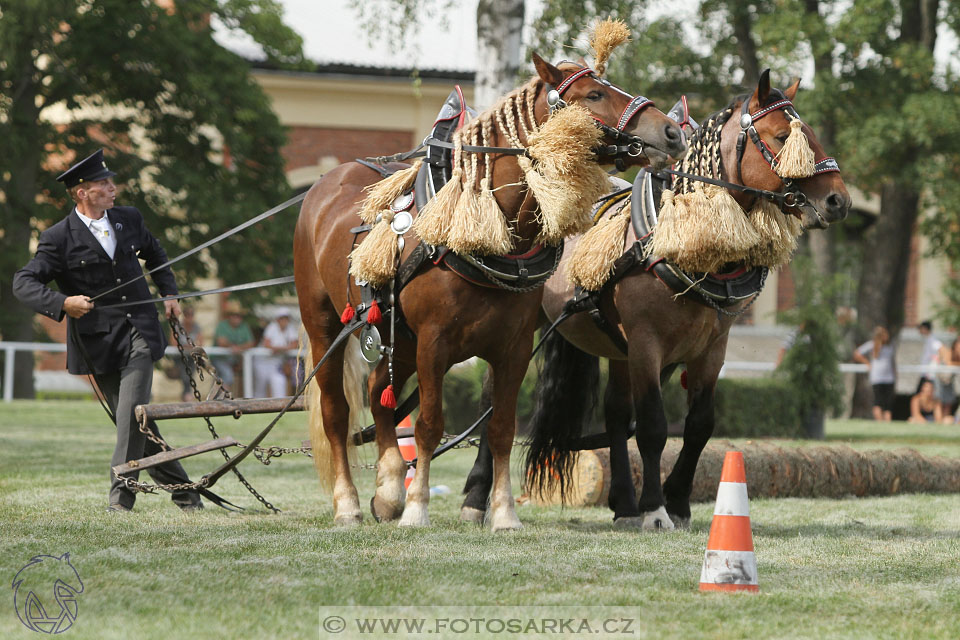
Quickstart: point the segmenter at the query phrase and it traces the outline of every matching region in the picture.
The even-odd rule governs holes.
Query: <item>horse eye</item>
[[[599,91],[592,91],[587,94],[586,99],[593,101],[597,101],[603,98],[603,93]]]

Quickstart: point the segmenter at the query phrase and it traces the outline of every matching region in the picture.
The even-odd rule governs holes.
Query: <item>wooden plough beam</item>
[[[290,400],[289,396],[280,398],[212,400],[197,402],[139,405],[135,409],[135,417],[140,425],[144,425],[151,421],[198,417],[233,416],[236,420],[245,414],[279,413]],[[232,436],[226,436],[204,443],[177,448],[113,467],[114,474],[119,475],[150,468],[164,463],[189,457],[210,451],[240,445]],[[304,411],[304,401],[302,395],[287,411]]]

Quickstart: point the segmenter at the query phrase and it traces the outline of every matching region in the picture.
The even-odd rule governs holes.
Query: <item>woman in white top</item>
[[[874,329],[873,339],[860,346],[853,354],[853,359],[857,362],[868,365],[869,377],[873,390],[874,401],[873,410],[873,418],[878,421],[891,421],[896,379],[895,348],[891,341],[889,332],[886,328],[878,326]]]
[[[255,396],[259,398],[268,397],[279,397],[286,396],[288,379],[283,369],[285,352],[298,348],[298,327],[291,323],[289,310],[282,308],[277,314],[276,318],[265,328],[260,346],[270,348],[274,355],[266,356],[256,356],[255,361]],[[270,394],[267,397],[267,388],[269,384]]]

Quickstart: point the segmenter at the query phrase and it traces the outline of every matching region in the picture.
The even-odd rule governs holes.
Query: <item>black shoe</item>
[[[126,506],[119,503],[111,503],[106,509],[107,512],[131,512],[132,508]]]

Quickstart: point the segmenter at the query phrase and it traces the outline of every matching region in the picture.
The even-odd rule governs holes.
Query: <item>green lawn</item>
[[[691,530],[658,535],[615,529],[606,509],[517,508],[525,530],[498,535],[458,521],[460,488],[473,452],[456,450],[435,462],[432,485],[447,484],[454,492],[431,501],[432,528],[413,531],[375,523],[369,515],[359,529],[334,529],[330,499],[320,493],[309,459],[286,456],[266,468],[252,461],[243,468],[249,480],[284,512],[270,516],[228,475],[215,489],[228,499],[251,508],[243,515],[210,508],[195,514],[180,513],[165,496],[140,496],[134,514],[105,514],[107,467],[114,437],[98,404],[66,401],[0,404],[0,573],[9,583],[33,555],[69,553],[84,583],[76,622],[62,638],[318,638],[318,610],[376,614],[376,605],[511,605],[511,616],[536,605],[555,605],[559,616],[575,614],[579,605],[605,605],[604,613],[637,621],[630,627],[636,637],[683,638],[960,638],[960,495],[903,495],[887,498],[831,500],[785,499],[751,501],[751,517],[760,578],[760,594],[702,594],[696,589],[714,505],[694,505]],[[828,439],[863,449],[911,447],[923,453],[960,458],[960,428],[836,420],[828,424]],[[207,439],[202,420],[161,424],[166,437],[177,446]],[[11,590],[0,609],[0,638],[37,638],[18,621]],[[241,420],[217,419],[220,433],[248,441],[268,420],[262,415]],[[304,436],[304,415],[295,415],[282,422],[268,443],[295,447]],[[220,461],[216,453],[185,461],[193,477],[210,470]],[[357,472],[363,504],[372,496],[373,471]]]

